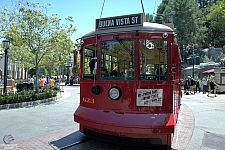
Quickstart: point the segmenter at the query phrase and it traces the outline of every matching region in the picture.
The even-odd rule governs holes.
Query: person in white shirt
[[[95,66],[93,72],[93,74],[96,74],[97,68],[97,57],[96,59]]]
[[[34,84],[34,80],[33,76],[31,76],[29,82],[30,83]]]
[[[206,94],[206,88],[208,84],[208,80],[206,76],[204,76],[202,80],[203,82],[203,94]]]

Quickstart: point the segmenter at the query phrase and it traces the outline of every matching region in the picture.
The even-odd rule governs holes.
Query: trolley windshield
[[[100,67],[96,73],[100,73],[100,80],[135,80],[135,72],[138,71],[139,75],[136,79],[143,80],[167,80],[167,68],[168,44],[167,40],[161,39],[142,39],[140,38],[138,43],[135,43],[135,39],[123,39],[115,38],[114,40],[100,41],[100,59],[96,59],[97,53],[97,48],[96,44],[88,44],[83,47],[83,79],[93,79],[94,73],[94,68],[95,70],[98,62]],[[136,62],[136,57],[138,57],[139,62]],[[136,50],[136,44],[138,44],[138,50]]]

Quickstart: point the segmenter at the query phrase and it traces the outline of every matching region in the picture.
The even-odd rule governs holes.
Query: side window
[[[100,46],[101,46],[101,71],[100,79],[109,80],[133,80],[134,78],[134,48],[135,48],[134,44],[134,40],[123,40],[117,39],[119,40],[107,41],[102,41]]]
[[[166,80],[167,78],[167,66],[168,60],[167,62],[168,56],[168,43],[166,40],[158,39],[140,39],[139,42],[139,57],[140,71],[140,75],[139,79],[142,80]]]
[[[92,79],[91,77],[93,73],[94,66],[95,66],[97,51],[96,52],[97,48],[96,46],[95,48],[95,44],[88,44],[90,45],[85,45],[83,49],[83,79]]]

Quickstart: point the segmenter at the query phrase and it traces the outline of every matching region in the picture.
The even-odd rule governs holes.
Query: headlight
[[[120,99],[122,95],[122,91],[121,90],[119,87],[115,86],[116,87],[111,87],[109,90],[108,94],[109,96],[112,100],[116,100]]]

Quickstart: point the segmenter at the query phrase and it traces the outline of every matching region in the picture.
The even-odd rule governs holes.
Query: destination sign
[[[143,14],[141,13],[139,14],[135,14],[123,16],[121,16],[106,18],[96,19],[96,29],[104,29],[108,28],[123,27],[127,26],[142,25],[143,23]]]

